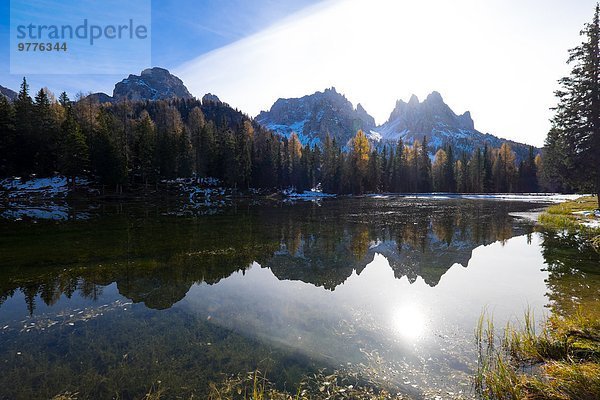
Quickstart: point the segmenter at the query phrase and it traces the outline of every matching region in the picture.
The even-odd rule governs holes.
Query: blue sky
[[[448,105],[458,114],[470,110],[477,129],[501,137],[541,146],[549,129],[557,80],[568,73],[567,50],[580,42],[579,32],[592,18],[596,0],[418,0],[251,0],[152,0],[152,65],[167,68],[182,79],[193,95],[199,97],[208,92],[215,93],[223,100],[252,116],[269,108],[278,97],[297,97],[333,86],[355,104],[359,102],[380,123],[384,123],[398,99],[408,100],[414,93],[422,100],[432,91],[439,91]],[[111,94],[115,83],[123,79],[125,75],[29,75],[28,79],[33,90],[46,86],[55,92],[102,91]],[[9,2],[4,0],[0,4],[0,84],[17,90],[23,76],[9,74],[8,50],[9,36]]]
[[[152,0],[152,66],[159,66],[171,69],[202,54],[227,45],[259,31],[319,0],[255,0],[251,1],[237,0]],[[26,77],[31,86],[35,90],[45,86],[56,92],[64,90],[73,95],[80,91],[104,91],[111,94],[114,84],[125,77],[120,75],[35,75],[31,74]],[[0,85],[18,90],[23,75],[10,75],[9,45],[10,1],[2,0],[0,4]],[[83,2],[77,2],[83,10]],[[141,71],[129,71],[137,75]]]

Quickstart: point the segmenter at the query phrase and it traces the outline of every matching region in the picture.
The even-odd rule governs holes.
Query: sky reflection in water
[[[256,207],[212,217],[176,218],[132,210],[98,220],[58,225],[0,225],[0,360],[6,368],[0,379],[0,398],[49,398],[61,390],[79,390],[83,397],[100,398],[119,392],[123,398],[139,397],[158,378],[177,395],[200,394],[223,373],[243,372],[268,365],[274,380],[289,386],[302,375],[321,367],[342,368],[393,389],[420,396],[443,392],[470,392],[470,374],[475,364],[474,328],[483,309],[493,316],[497,326],[519,319],[529,307],[539,320],[550,305],[561,310],[573,296],[600,287],[579,282],[591,278],[579,255],[568,256],[562,247],[579,248],[566,238],[531,232],[531,225],[514,220],[508,213],[530,210],[535,206],[508,202],[344,199],[331,202],[278,207]],[[572,271],[576,265],[582,274],[562,274],[562,269]]]

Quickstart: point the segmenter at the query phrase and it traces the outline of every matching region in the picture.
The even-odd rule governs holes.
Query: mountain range
[[[377,126],[374,119],[360,103],[355,106],[333,87],[299,98],[279,98],[268,111],[261,111],[254,120],[283,137],[288,137],[295,131],[303,145],[320,145],[328,134],[340,145],[347,149],[351,139],[359,129],[363,130],[372,143],[378,146],[389,143],[396,144],[400,138],[407,144],[412,144],[416,140],[422,141],[424,137],[428,138],[431,155],[439,148],[447,144],[451,144],[457,153],[463,152],[470,153],[477,148],[483,148],[486,144],[494,149],[508,142],[520,161],[529,155],[529,145],[500,138],[488,133],[482,133],[476,129],[469,110],[458,116],[445,102],[440,94],[434,91],[421,101],[413,94],[407,102],[398,100],[387,121],[381,125]],[[101,103],[125,101],[184,99],[194,98],[181,80],[164,68],[154,67],[142,71],[140,75],[131,75],[115,84],[112,96],[105,93],[94,93],[89,96]],[[12,101],[17,95],[14,91],[0,86],[0,92]],[[221,102],[216,95],[208,93],[202,98],[203,102]],[[536,154],[541,149],[535,149]]]
[[[470,111],[457,115],[444,101],[440,93],[434,91],[422,102],[413,94],[408,102],[398,100],[387,121],[378,127],[373,119],[359,103],[356,107],[334,88],[299,98],[278,99],[269,111],[263,111],[255,118],[259,123],[283,136],[289,137],[291,132],[295,132],[303,144],[318,144],[323,142],[327,134],[336,139],[337,143],[346,147],[359,128],[363,130],[371,141],[377,145],[388,143],[397,143],[400,138],[407,144],[412,144],[416,140],[422,141],[425,136],[428,140],[432,154],[440,147],[450,143],[456,151],[470,153],[477,148],[482,148],[486,145],[497,149],[505,142],[509,144],[520,160],[528,156],[529,150],[528,145],[504,139],[476,130]]]

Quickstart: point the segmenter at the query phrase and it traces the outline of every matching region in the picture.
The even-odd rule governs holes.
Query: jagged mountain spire
[[[438,148],[448,144],[456,148],[457,155],[463,152],[470,153],[478,147],[483,148],[486,144],[491,147],[498,148],[505,142],[509,142],[519,160],[527,157],[529,150],[527,145],[501,139],[492,135],[479,132],[475,128],[474,122],[469,111],[458,115],[447,105],[439,92],[433,91],[421,102],[414,93],[407,103],[399,98],[387,122],[377,127],[373,118],[360,103],[355,107],[333,87],[301,98],[278,99],[269,111],[261,112],[256,118],[258,122],[288,138],[292,131],[297,133],[303,144],[309,143],[316,144],[323,143],[328,132],[339,144],[346,145],[349,139],[354,136],[358,129],[362,129],[372,141],[382,143],[396,143],[401,137],[405,143],[410,144],[417,140],[421,141],[426,135],[430,142],[430,151],[434,152]]]

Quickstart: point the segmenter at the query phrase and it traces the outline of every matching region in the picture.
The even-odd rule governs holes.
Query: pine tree
[[[446,151],[440,148],[435,154],[434,161],[432,167],[432,176],[433,190],[436,192],[448,192],[448,184],[446,171],[448,164],[448,157]]]
[[[445,177],[444,177],[446,189],[447,192],[456,192],[456,184],[454,172],[455,162],[454,154],[452,146],[449,143],[446,147],[447,159],[446,166],[445,164],[444,171]]]
[[[115,186],[115,192],[122,192],[122,185],[127,182],[128,175],[128,171],[126,167],[126,161],[120,143],[119,123],[114,116],[105,111],[101,111],[98,117],[96,126],[92,135],[90,146],[90,163],[93,174],[98,177],[101,183]]]
[[[568,63],[573,65],[570,75],[560,80],[561,89],[555,93],[558,98],[558,104],[555,110],[555,115],[552,121],[553,127],[549,134],[545,144],[546,168],[551,168],[551,174],[558,177],[565,182],[581,190],[591,190],[595,193],[600,193],[600,5],[597,4],[592,22],[585,25],[581,33],[584,38],[584,42],[569,51]],[[598,199],[600,209],[600,195]]]
[[[15,115],[15,159],[16,163],[15,168],[17,173],[31,172],[31,158],[34,153],[32,142],[33,130],[33,101],[29,94],[29,86],[25,78],[23,79],[20,90],[14,103]]]
[[[205,171],[202,158],[202,141],[203,131],[206,123],[204,115],[199,107],[194,107],[188,117],[187,126],[193,150],[194,160],[194,169],[196,174],[200,175],[200,169],[203,174]]]
[[[216,141],[215,134],[216,136],[216,127],[213,121],[208,121],[205,125],[201,132],[200,156],[199,159],[200,165],[197,165],[197,169],[199,176],[203,177],[206,176],[214,176],[215,172]]]
[[[513,192],[514,190],[517,174],[515,162],[516,162],[516,156],[510,147],[507,143],[503,143],[501,147],[498,151],[493,163],[493,179],[495,183],[495,191],[499,193]]]
[[[289,184],[294,187],[298,188],[300,181],[301,174],[300,163],[302,155],[302,145],[296,133],[292,132],[288,140],[287,152],[286,156],[287,168],[287,173],[289,178]]]
[[[14,107],[5,96],[0,95],[0,176],[7,176],[15,173],[15,151],[16,147],[15,116]]]
[[[405,147],[402,139],[399,139],[394,152],[393,160],[391,184],[393,192],[400,193],[409,190],[406,182],[407,178],[406,169],[407,162],[406,161]]]
[[[325,138],[323,149],[322,172],[322,180],[323,190],[330,193],[336,191],[337,187],[337,183],[335,179],[337,172],[337,163],[335,143],[332,139],[328,132]]]
[[[483,183],[485,170],[484,169],[483,156],[480,149],[478,147],[472,154],[471,158],[468,163],[468,186],[467,191],[474,193],[480,193],[484,192],[484,187]]]
[[[425,136],[421,145],[417,150],[418,170],[418,191],[426,193],[431,191],[431,161],[429,157],[428,141],[426,136]]]
[[[466,191],[467,174],[466,165],[463,160],[458,159],[455,163],[454,170],[454,177],[456,184],[454,192],[461,193],[465,193]]]
[[[59,171],[67,177],[71,185],[75,186],[75,176],[82,175],[87,171],[89,160],[88,146],[84,137],[69,105],[66,113],[66,117],[61,127],[61,138],[59,142],[58,159],[58,165]]]
[[[382,186],[382,177],[383,173],[382,166],[382,162],[378,150],[374,148],[369,159],[366,186],[368,190],[373,193],[377,193],[381,192]]]
[[[250,121],[244,121],[240,134],[238,137],[238,155],[239,159],[238,163],[240,168],[239,173],[239,185],[247,189],[249,188],[252,169],[252,143],[254,139],[254,128]]]
[[[487,144],[484,147],[482,158],[483,164],[482,187],[484,193],[490,193],[494,191],[494,184],[492,172],[493,162],[492,157],[492,153]]]
[[[393,167],[393,157],[388,157],[388,146],[384,144],[381,156],[382,174],[382,184],[381,182],[383,192],[391,192],[391,179]]]
[[[157,165],[156,156],[156,132],[155,125],[147,111],[143,110],[135,128],[135,145],[134,170],[140,175],[141,179],[146,187],[151,180],[156,180]]]
[[[33,171],[46,175],[54,171],[56,167],[58,136],[58,124],[51,108],[50,96],[47,89],[40,89],[35,97],[35,101],[33,107],[33,119],[34,125],[31,133],[30,142],[33,160]]]

